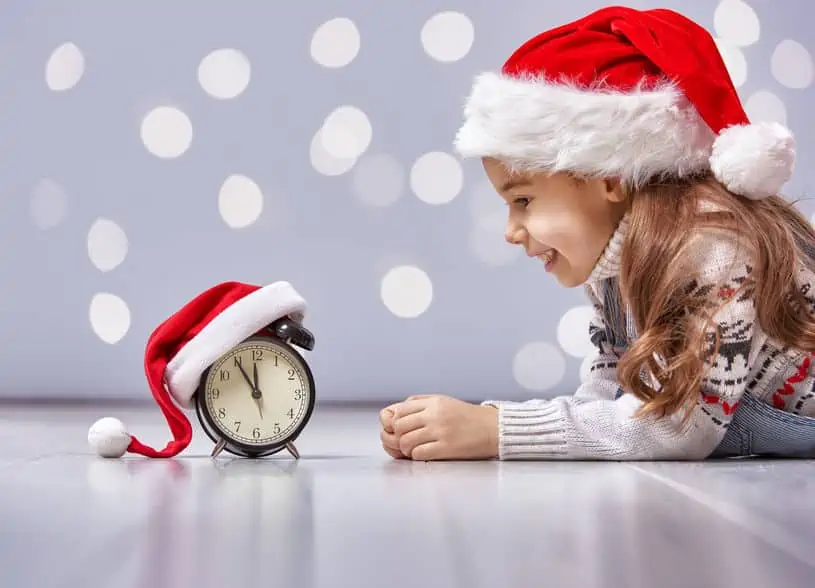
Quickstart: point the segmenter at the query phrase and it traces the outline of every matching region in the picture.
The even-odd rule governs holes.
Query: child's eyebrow
[[[513,188],[527,186],[531,185],[531,181],[526,179],[515,179],[513,180],[509,180],[502,184],[500,188],[500,192],[505,192]]]

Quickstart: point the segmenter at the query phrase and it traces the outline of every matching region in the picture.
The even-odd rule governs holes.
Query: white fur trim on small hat
[[[202,373],[216,360],[231,348],[276,320],[286,316],[298,321],[303,321],[307,306],[305,301],[288,282],[278,281],[257,290],[236,301],[207,324],[199,333],[183,346],[169,362],[165,371],[165,377],[170,395],[184,408],[191,408],[191,399],[199,384]]]
[[[510,169],[554,172],[567,171],[589,177],[617,177],[634,188],[660,176],[687,177],[710,169],[730,190],[751,197],[761,197],[780,187],[789,178],[794,151],[791,134],[779,125],[749,125],[750,132],[735,140],[740,131],[728,129],[718,138],[679,89],[671,84],[623,92],[598,85],[587,90],[565,83],[554,83],[533,77],[517,78],[488,71],[477,77],[464,108],[464,122],[456,135],[455,148],[464,157],[494,157],[504,162]]]

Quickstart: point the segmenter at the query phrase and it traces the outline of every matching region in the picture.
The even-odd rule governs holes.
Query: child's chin
[[[551,272],[560,285],[567,288],[575,288],[584,284],[588,278],[588,276],[579,275],[570,268],[554,267]]]

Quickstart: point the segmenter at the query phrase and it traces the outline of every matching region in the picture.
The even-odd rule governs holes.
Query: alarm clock
[[[216,457],[223,451],[242,457],[257,458],[269,456],[285,449],[296,459],[300,457],[294,442],[307,425],[312,415],[315,403],[315,385],[312,371],[298,348],[309,351],[314,347],[314,335],[300,323],[285,316],[272,323],[260,332],[242,341],[225,352],[203,372],[193,399],[197,415],[203,429],[215,444],[211,456]]]

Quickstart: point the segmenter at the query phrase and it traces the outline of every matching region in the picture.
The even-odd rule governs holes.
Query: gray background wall
[[[585,301],[580,290],[564,290],[501,240],[505,210],[475,162],[460,163],[450,152],[463,98],[476,72],[497,67],[520,42],[541,30],[578,17],[602,4],[594,1],[497,3],[472,0],[397,2],[314,0],[308,2],[210,1],[71,2],[6,0],[0,9],[0,139],[1,337],[2,397],[149,398],[142,367],[144,344],[153,328],[195,294],[222,280],[291,281],[310,303],[308,322],[318,342],[310,357],[322,400],[385,400],[414,393],[443,392],[474,400],[570,393],[577,387],[587,351]],[[751,116],[785,120],[798,134],[801,165],[786,191],[793,199],[812,195],[813,118],[812,5],[806,0],[664,1],[661,6],[680,9],[716,34]],[[649,7],[653,2],[631,1],[630,6]]]

